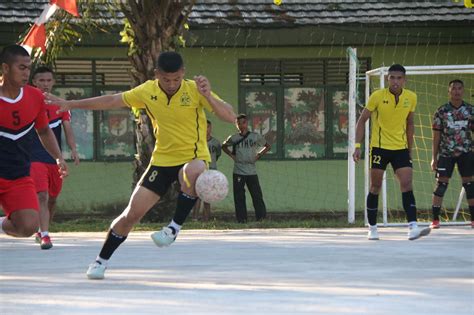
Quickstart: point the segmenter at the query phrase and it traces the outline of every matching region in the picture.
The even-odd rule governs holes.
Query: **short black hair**
[[[388,72],[403,72],[401,73],[406,74],[406,70],[402,65],[398,64],[393,64],[393,65],[389,67]]]
[[[451,80],[448,85],[450,88],[453,84],[457,83],[462,84],[460,85],[464,87],[464,84],[462,80],[458,79],[453,79],[455,80]]]
[[[179,71],[182,67],[183,69],[183,60],[180,54],[176,52],[172,51],[167,51],[169,52],[162,52],[159,56],[156,64],[156,68],[161,71],[168,73],[173,73]]]
[[[9,45],[3,48],[0,54],[0,64],[6,63],[6,64],[10,65],[15,61],[16,57],[21,56],[28,57],[30,56],[27,50],[21,46],[19,45],[13,44],[15,45]]]
[[[236,119],[237,121],[241,119],[247,119],[247,115],[242,113],[240,114],[238,114]]]
[[[33,72],[32,77],[33,79],[37,74],[42,73],[50,73],[54,75],[54,73],[50,67],[44,65],[40,65],[42,66],[38,66]]]

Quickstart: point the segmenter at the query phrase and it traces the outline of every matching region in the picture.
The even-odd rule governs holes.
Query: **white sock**
[[[96,259],[96,261],[101,263],[102,265],[107,266],[108,260],[104,259],[99,256],[97,256]]]
[[[6,234],[3,229],[3,225],[4,219],[5,221],[7,217],[5,215],[4,217],[0,217],[0,234]]]
[[[410,229],[412,229],[418,227],[417,225],[417,221],[412,221],[408,223]]]
[[[177,224],[173,219],[168,226],[168,227],[172,227],[175,230],[176,234],[176,236],[179,232],[181,228],[181,225]]]
[[[40,234],[41,234],[41,238],[42,238],[49,235],[49,232],[47,231],[41,231]]]
[[[373,226],[369,224],[369,229],[373,230],[376,229],[377,229],[377,225],[373,225]]]

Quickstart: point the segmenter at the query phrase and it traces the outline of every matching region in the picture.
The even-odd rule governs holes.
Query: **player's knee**
[[[133,208],[128,211],[127,211],[120,216],[122,218],[122,222],[128,226],[132,226],[138,222],[140,221],[144,214],[143,211],[132,211]]]
[[[44,204],[48,203],[48,193],[46,191],[42,191],[37,194],[38,196],[38,200],[40,204]]]
[[[195,181],[197,180],[197,177],[207,169],[205,162],[200,160],[193,160],[185,165],[180,172],[180,182],[182,191],[188,194],[193,194]]]
[[[186,165],[185,170],[187,175],[191,177],[196,177],[206,170],[206,165],[204,161],[200,160],[193,160]]]
[[[370,187],[370,192],[373,194],[378,195],[381,189],[381,183],[380,185],[378,184],[372,183]]]
[[[11,223],[13,226],[15,233],[13,233],[19,237],[28,237],[34,234],[38,230],[39,224],[39,219],[38,212],[32,209],[26,209],[22,211],[14,212],[11,217]]]
[[[54,197],[49,197],[48,202],[49,207],[51,208],[55,206],[56,204],[57,197],[56,199],[56,197],[52,198]]]
[[[442,182],[438,181],[437,184],[435,191],[433,193],[435,196],[443,198],[444,196],[448,186],[448,183],[446,182]]]
[[[465,190],[467,199],[473,199],[474,197],[474,181],[470,181],[462,184]]]
[[[412,185],[412,181],[411,177],[409,178],[400,179],[400,185],[401,191],[412,191],[413,189]]]
[[[26,222],[20,225],[17,225],[17,231],[16,229],[17,234],[21,237],[29,237],[33,235],[34,233],[38,231],[38,224],[35,222]]]

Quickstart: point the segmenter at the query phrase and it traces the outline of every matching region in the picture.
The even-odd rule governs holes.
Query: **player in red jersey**
[[[0,61],[2,76],[0,83],[0,205],[6,216],[0,218],[0,232],[17,237],[29,237],[37,231],[39,224],[39,217],[38,213],[39,207],[34,183],[30,176],[30,153],[32,137],[35,129],[45,148],[55,159],[62,177],[67,176],[67,167],[59,148],[54,134],[49,127],[44,98],[40,90],[27,85],[31,69],[31,59],[27,51],[19,45],[12,45],[4,47],[0,54]]]
[[[38,196],[40,211],[39,210],[40,228],[36,236],[36,240],[40,245],[40,249],[50,249],[53,245],[49,233],[49,226],[52,221],[54,213],[57,198],[62,188],[62,182],[55,159],[45,150],[38,137],[34,137],[33,145],[31,151],[31,165],[30,174],[35,183]],[[47,106],[46,109],[50,127],[56,137],[58,144],[61,150],[61,137],[62,129],[64,129],[65,138],[68,145],[71,150],[71,157],[77,166],[79,163],[79,158],[76,147],[75,139],[70,120],[71,116],[69,111],[58,113],[59,106]],[[32,78],[32,84],[43,92],[51,93],[55,83],[53,71],[49,67],[43,66],[39,66],[33,71]]]

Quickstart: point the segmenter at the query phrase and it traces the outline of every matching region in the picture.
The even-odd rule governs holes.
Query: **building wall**
[[[345,210],[347,202],[346,183],[347,163],[343,160],[323,161],[260,161],[258,166],[262,188],[269,211],[328,210]],[[182,53],[185,59],[187,78],[201,73],[209,78],[213,88],[223,99],[232,104],[237,112],[238,92],[238,60],[246,58],[313,58],[346,57],[346,45],[333,47],[290,47],[230,48],[196,47],[183,49]],[[103,163],[89,163],[77,167],[81,174],[71,165],[74,170],[65,183],[64,193],[60,196],[59,209],[64,208],[71,211],[90,209],[102,204],[124,203],[128,200],[131,190],[131,167],[127,164],[113,162],[102,168]],[[395,63],[401,63],[405,65],[428,65],[473,64],[474,45],[438,45],[400,46],[369,46],[358,48],[358,56],[372,58],[372,68]],[[125,48],[78,48],[70,57],[125,57]],[[432,188],[430,183],[417,184],[415,175],[415,185],[419,207],[429,208],[429,198]],[[211,115],[211,119],[214,123],[214,135],[221,140],[236,131],[234,126],[220,122]],[[358,179],[357,207],[361,210],[365,201],[362,191],[363,176],[360,165],[357,169]],[[228,157],[223,156],[217,165],[231,180],[232,164]],[[233,211],[232,190],[226,200],[217,205],[218,210]],[[77,187],[87,187],[95,193],[83,192]],[[401,203],[394,199],[392,206],[401,208]],[[96,183],[92,178],[101,178]],[[248,200],[249,209],[253,208]]]

